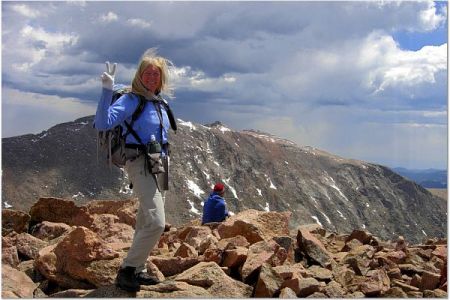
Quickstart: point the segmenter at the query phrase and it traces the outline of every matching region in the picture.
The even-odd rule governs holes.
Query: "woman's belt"
[[[145,147],[144,145],[136,144],[125,144],[125,148],[134,149],[142,150],[146,148]]]
[[[146,147],[144,145],[138,144],[125,144],[125,148],[141,150],[146,150]],[[169,145],[169,143],[166,143],[162,145],[162,149],[168,149]]]

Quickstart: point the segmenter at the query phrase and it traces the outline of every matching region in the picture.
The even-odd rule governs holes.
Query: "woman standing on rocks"
[[[124,94],[118,100],[111,104],[113,93],[114,77],[117,63],[111,67],[106,61],[107,71],[102,74],[102,92],[95,118],[95,127],[100,130],[108,130],[126,121],[130,124],[131,119],[140,102],[140,98],[145,98],[145,105],[141,114],[134,122],[133,129],[141,140],[136,139],[133,134],[128,134],[126,138],[126,154],[127,160],[125,168],[132,183],[134,192],[139,201],[139,207],[136,219],[135,231],[132,244],[118,272],[116,280],[116,285],[125,291],[136,292],[140,290],[140,285],[149,285],[159,283],[156,279],[148,275],[146,271],[146,263],[149,253],[157,243],[165,228],[164,192],[160,191],[155,175],[149,172],[147,156],[149,142],[156,139],[161,147],[161,156],[165,157],[168,153],[168,130],[170,126],[168,115],[168,108],[163,103],[159,95],[162,91],[170,95],[171,91],[168,84],[168,67],[171,62],[165,58],[157,56],[155,48],[150,48],[143,54],[132,82],[131,93]],[[128,128],[123,126],[126,133]]]

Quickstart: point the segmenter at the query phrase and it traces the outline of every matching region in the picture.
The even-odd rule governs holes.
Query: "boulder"
[[[110,214],[118,216],[118,223],[126,224],[134,228],[136,216],[139,204],[139,202],[135,199],[130,200],[116,201],[105,200],[101,200],[91,201],[85,205],[88,213],[92,215],[97,214],[99,215],[104,214]]]
[[[307,272],[311,275],[307,277],[312,277],[317,279],[318,280],[323,281],[327,281],[327,282],[331,280],[333,276],[332,271],[329,270],[316,265],[313,265],[307,269]]]
[[[47,221],[43,221],[43,222],[38,224],[33,228],[32,235],[42,240],[47,241],[54,239],[66,234],[72,230],[72,226],[70,226],[64,223],[56,223]]]
[[[334,280],[346,288],[352,283],[352,279],[354,278],[355,274],[353,270],[349,268],[345,265],[339,265],[332,270],[333,274]]]
[[[229,250],[225,250],[223,254],[223,261],[221,265],[225,267],[233,268],[237,268],[243,265],[247,258],[248,250],[247,248],[238,246],[234,249]]]
[[[31,221],[39,223],[44,221],[48,221],[58,223],[64,223],[69,225],[73,225],[84,224],[86,227],[89,223],[90,217],[86,210],[79,207],[75,205],[74,201],[59,198],[47,197],[42,197],[31,207],[30,211]]]
[[[254,290],[254,297],[272,298],[274,294],[278,292],[283,282],[283,278],[275,272],[269,264],[265,263],[261,267],[258,280]]]
[[[54,254],[54,249],[58,245],[54,244],[46,247],[40,250],[36,259],[35,260],[35,266],[42,275],[46,278],[50,280],[56,281],[56,272],[57,274],[56,265],[57,257],[55,253]]]
[[[357,247],[362,246],[363,244],[362,242],[355,238],[352,239],[346,242],[342,249],[339,251],[344,252],[348,252],[353,249]]]
[[[353,249],[343,258],[342,262],[349,265],[353,269],[357,275],[365,275],[370,269],[371,259],[373,258],[375,251],[373,247],[369,245],[363,245],[357,247]]]
[[[2,298],[12,297],[13,298],[33,298],[33,293],[37,286],[25,273],[15,269],[13,267],[6,265],[2,265]]]
[[[352,293],[346,295],[346,298],[363,298],[365,297],[363,293],[359,291],[356,291]]]
[[[276,242],[287,251],[287,259],[286,261],[290,263],[295,263],[295,251],[294,247],[296,246],[296,240],[289,236],[276,236],[272,239]]]
[[[336,281],[332,280],[323,288],[323,290],[328,297],[331,298],[343,298],[346,293],[345,289],[338,283]]]
[[[200,246],[203,241],[204,240],[208,238],[212,233],[211,229],[209,227],[205,226],[192,226],[191,229],[184,239],[184,242],[190,245],[196,249],[199,249]]]
[[[34,260],[28,260],[20,263],[19,264],[16,268],[17,269],[22,272],[23,272],[32,279],[33,282],[39,282],[45,280],[45,277],[44,277],[35,269],[34,264]]]
[[[268,240],[275,236],[289,235],[289,222],[290,212],[285,212],[281,213],[277,212],[264,212],[250,209],[241,212],[229,218],[217,228],[219,234],[222,239],[240,235],[245,237],[250,244],[252,244],[264,240]]]
[[[419,290],[419,288],[409,285],[399,280],[395,279],[391,281],[392,285],[395,286],[400,287],[403,291],[407,293],[412,291],[413,292],[418,292]]]
[[[53,257],[50,252],[48,255],[50,259],[52,256],[55,261],[51,268],[54,273],[54,277],[59,278],[59,282],[64,281],[68,277],[78,283],[74,284],[71,282],[63,283],[66,287],[68,284],[70,288],[80,288],[80,285],[90,287],[95,286],[99,287],[113,283],[118,269],[121,263],[121,259],[118,252],[114,251],[109,245],[90,230],[84,227],[78,227],[72,231],[59,243],[55,247],[53,251]],[[51,277],[45,277],[52,279]]]
[[[213,234],[210,234],[202,240],[200,245],[198,249],[198,254],[202,254],[208,249],[213,248],[217,248],[218,240]]]
[[[148,274],[154,277],[160,282],[161,282],[165,281],[165,277],[164,275],[150,259],[150,257],[147,261],[146,265],[147,271]]]
[[[317,234],[323,237],[326,235],[326,230],[320,225],[316,223],[312,223],[308,224],[301,225],[296,229],[303,229],[313,234]]]
[[[319,291],[320,287],[320,284],[316,279],[312,278],[301,278],[295,277],[284,281],[281,287],[282,288],[288,287],[294,291],[298,297],[306,297],[314,293]]]
[[[328,268],[334,261],[332,255],[318,239],[307,230],[299,227],[297,235],[297,244],[300,250],[307,254],[311,258],[317,262],[323,267]]]
[[[286,287],[282,289],[280,293],[279,298],[297,298],[297,296],[295,292],[290,288],[288,287]]]
[[[95,290],[89,289],[90,290],[80,289],[68,289],[66,290],[54,293],[49,296],[51,298],[82,298]]]
[[[406,258],[407,257],[405,252],[401,250],[397,250],[399,251],[393,251],[389,252],[384,256],[388,259],[397,264],[402,264],[405,262]]]
[[[326,298],[326,295],[324,293],[320,292],[314,292],[314,293],[306,297],[307,298]]]
[[[277,266],[283,264],[287,257],[287,253],[285,249],[272,240],[267,241],[262,241],[255,243],[250,246],[248,251],[247,258],[242,268],[241,273],[244,283],[252,279],[249,277],[255,276],[256,279],[257,274],[255,274],[263,264],[267,262],[272,266]]]
[[[178,248],[175,253],[174,256],[177,256],[185,258],[188,257],[198,257],[198,254],[195,248],[192,246],[188,244],[183,242]]]
[[[119,288],[112,284],[111,285],[103,286],[93,290],[84,296],[86,298],[104,298],[108,299],[115,298],[132,298],[136,297],[136,299],[141,292],[137,293],[131,292],[127,292]]]
[[[420,288],[422,279],[418,274],[414,274],[414,275],[411,280],[410,285]]]
[[[31,216],[23,211],[14,210],[2,208],[2,237],[12,232],[20,233],[28,231],[28,227]]]
[[[205,262],[214,262],[218,264],[220,266],[223,260],[223,251],[219,249],[215,248],[210,248],[205,251],[203,255],[203,259],[200,258],[200,260],[202,260]]]
[[[423,293],[420,291],[408,291],[407,294],[409,298],[423,298]]]
[[[431,272],[425,271],[422,273],[420,287],[419,285],[420,290],[433,290],[439,287],[441,276],[440,274],[433,273]]]
[[[444,298],[448,299],[448,293],[440,289],[435,289],[433,290],[426,290],[423,292],[423,296],[427,298]]]
[[[61,262],[61,266],[67,265],[70,259],[81,262],[88,262],[96,260],[100,260],[117,258],[120,255],[115,251],[103,240],[96,234],[87,228],[81,226],[76,228],[67,235],[55,248],[55,253],[61,261],[65,258],[66,262]]]
[[[397,251],[401,251],[403,252],[407,251],[407,247],[408,245],[403,236],[399,236],[396,242],[395,246],[395,250]]]
[[[13,244],[15,244],[15,238],[7,237],[2,237],[2,263],[9,266],[16,267],[20,262],[19,260],[17,247]]]
[[[423,269],[415,265],[411,264],[399,264],[398,266],[401,271],[402,274],[406,274],[407,275],[412,276],[415,274],[421,274],[425,271]]]
[[[35,267],[39,272],[43,276],[48,279],[46,282],[50,281],[56,283],[63,288],[69,289],[73,288],[78,289],[91,289],[95,287],[94,285],[73,278],[67,274],[58,272],[57,268],[57,264],[58,258],[54,252],[54,248],[58,245],[54,244],[46,247],[40,250],[38,256],[35,261]],[[42,287],[42,289],[46,290],[46,287]]]
[[[171,281],[167,281],[156,285],[146,286],[141,286],[141,291],[136,294],[136,298],[168,298],[172,299],[181,298],[186,298],[190,299],[199,298],[203,298],[210,299],[214,297],[204,288],[186,283],[186,282]]]
[[[134,230],[132,226],[120,222],[120,218],[118,216],[111,214],[96,214],[92,216],[92,220],[89,229],[96,233],[96,234],[106,242],[111,243],[116,243],[120,242],[125,243],[131,243],[133,239],[134,234]]]
[[[391,298],[408,298],[408,296],[400,287],[394,286],[395,287],[391,287],[384,295],[384,297]]]
[[[431,254],[432,256],[436,256],[443,260],[446,260],[447,258],[447,247],[445,246],[438,246]]]
[[[357,239],[358,240],[363,244],[368,244],[371,242],[372,238],[372,233],[371,235],[368,231],[362,230],[353,230],[351,234],[347,237],[345,241],[346,243],[351,240],[353,239]]]
[[[171,276],[179,274],[192,267],[200,262],[198,258],[186,257],[188,258],[176,257],[168,257],[150,256],[150,261],[161,271],[164,276]]]
[[[29,259],[35,259],[38,255],[40,250],[44,248],[48,245],[48,243],[29,234],[24,232],[25,233],[21,233],[16,236],[16,245],[18,253]]]
[[[217,244],[217,248],[218,248],[222,250],[233,249],[237,247],[243,247],[248,248],[250,245],[246,238],[240,235],[238,235],[233,237],[220,239]]]
[[[401,271],[398,267],[390,269],[387,272],[388,275],[390,279],[401,279],[402,276]]]
[[[71,269],[66,268],[66,272],[73,278],[80,279],[93,285],[97,287],[106,286],[114,283],[119,269],[125,255],[122,255],[118,257],[113,259],[109,259],[95,260],[88,263],[80,263],[79,265],[73,264]]]
[[[363,293],[367,296],[378,296],[382,295],[390,289],[390,280],[387,274],[382,268],[378,270],[372,270],[367,273],[368,280],[362,283],[360,287],[362,293]]]
[[[303,266],[300,262],[292,265],[286,265],[286,264],[279,266],[273,267],[274,272],[276,272],[279,276],[285,280],[290,279],[294,277],[302,278],[305,277],[310,277],[311,275]]]
[[[246,298],[251,296],[252,291],[251,287],[239,281],[233,279],[227,275],[225,273],[215,262],[202,262],[176,276],[174,280],[186,282],[191,285],[199,286],[204,288],[214,297],[224,297],[224,296],[232,298]]]

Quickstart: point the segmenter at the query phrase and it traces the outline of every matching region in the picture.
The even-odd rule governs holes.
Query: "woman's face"
[[[159,89],[161,84],[161,76],[159,68],[153,65],[149,65],[144,71],[142,74],[141,79],[145,87],[153,93]]]

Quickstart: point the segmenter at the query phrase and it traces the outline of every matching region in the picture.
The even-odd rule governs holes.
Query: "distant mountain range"
[[[426,188],[447,188],[447,170],[429,169],[408,169],[398,167],[400,168],[393,168],[394,171],[403,176],[417,183]]]
[[[291,222],[292,229],[299,225],[314,223],[320,224],[330,231],[346,233],[358,228],[366,230],[384,239],[397,239],[400,234],[412,242],[419,242],[429,237],[447,237],[447,202],[433,195],[423,187],[399,175],[387,167],[363,161],[340,157],[313,147],[299,145],[264,132],[252,130],[234,130],[218,122],[204,125],[178,120],[179,128],[175,135],[172,131],[170,138],[172,148],[170,182],[165,202],[167,222],[178,226],[201,217],[203,203],[215,182],[220,181],[227,187],[225,196],[229,210],[236,213],[248,209],[271,211],[288,211],[292,213]],[[114,167],[110,170],[106,163],[106,155],[101,152],[97,161],[96,146],[96,132],[92,125],[93,115],[70,122],[57,125],[37,135],[32,134],[2,139],[2,206],[27,211],[40,197],[47,196],[71,199],[78,204],[83,204],[95,199],[128,199],[134,197],[126,173]]]

